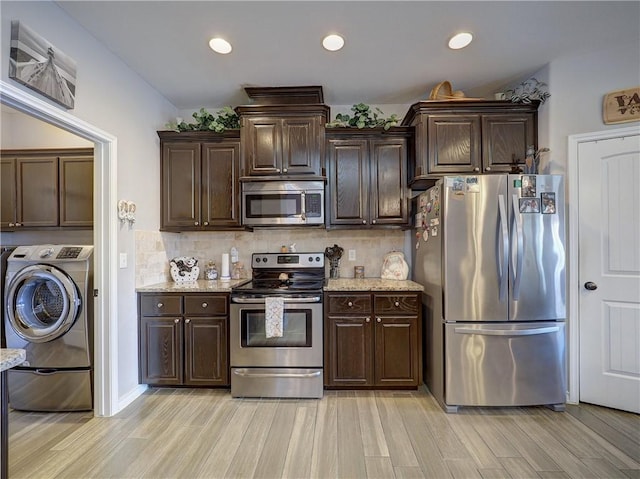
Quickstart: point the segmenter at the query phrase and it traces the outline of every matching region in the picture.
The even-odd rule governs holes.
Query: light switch
[[[352,249],[351,249],[349,250],[348,251],[348,257],[349,261],[356,261],[356,250]]]
[[[120,253],[119,258],[119,267],[122,269],[127,268],[128,259],[127,254],[128,253]]]

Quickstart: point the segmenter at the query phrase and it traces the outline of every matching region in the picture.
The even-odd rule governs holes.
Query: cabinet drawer
[[[414,314],[418,312],[419,304],[417,295],[397,294],[376,294],[374,297],[374,302],[376,314],[401,313]]]
[[[328,301],[328,310],[329,314],[342,313],[370,313],[372,310],[371,296],[368,294],[330,294]]]
[[[140,312],[142,316],[147,316],[182,315],[182,296],[178,295],[174,296],[159,294],[145,294],[140,296]]]
[[[228,304],[226,295],[211,295],[207,296],[201,295],[185,295],[185,315],[213,316],[214,315],[227,315],[228,311],[227,304]]]

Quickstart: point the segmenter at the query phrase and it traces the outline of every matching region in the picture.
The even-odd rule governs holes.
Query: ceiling
[[[448,79],[456,90],[462,90],[469,96],[487,96],[511,83],[523,80],[553,60],[637,41],[640,50],[640,2],[510,1],[489,2],[425,1],[325,1],[252,1],[57,1],[58,5],[180,110],[248,104],[243,86],[265,86],[322,85],[326,104],[349,105],[360,102],[371,104],[408,104],[428,97],[431,87]],[[448,37],[460,31],[472,32],[475,40],[469,47],[455,52],[447,48]],[[321,46],[321,40],[327,33],[339,33],[345,37],[345,47],[339,52],[327,52]],[[212,36],[221,36],[232,42],[233,50],[229,55],[214,54],[207,43]]]

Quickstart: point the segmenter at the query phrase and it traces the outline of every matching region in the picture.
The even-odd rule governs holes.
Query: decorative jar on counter
[[[209,261],[205,269],[205,276],[206,280],[217,280],[218,278],[218,270],[216,265],[214,261]]]

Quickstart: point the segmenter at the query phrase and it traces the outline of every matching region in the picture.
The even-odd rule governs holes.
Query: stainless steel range
[[[324,253],[261,253],[252,255],[252,280],[231,290],[230,352],[231,372],[231,393],[233,397],[277,397],[320,398],[323,394],[323,289],[325,283],[325,270]]]

